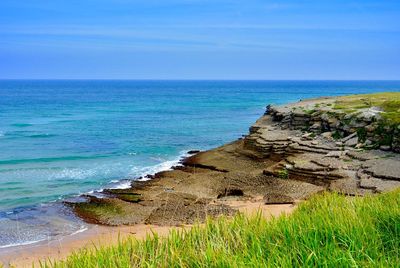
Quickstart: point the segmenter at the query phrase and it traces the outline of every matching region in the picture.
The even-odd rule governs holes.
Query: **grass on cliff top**
[[[341,97],[335,102],[334,109],[337,109],[351,111],[356,111],[359,109],[374,107],[380,107],[384,111],[383,116],[385,118],[390,122],[396,124],[400,124],[400,92],[382,92],[384,93],[364,94],[360,94]]]
[[[300,205],[292,215],[284,216],[268,221],[259,215],[251,217],[238,215],[231,219],[223,217],[216,220],[208,220],[205,226],[197,226],[187,231],[172,231],[168,237],[162,238],[155,235],[143,240],[131,239],[121,242],[116,246],[82,250],[68,257],[65,261],[42,264],[42,267],[188,267],[400,267],[400,190],[393,192],[375,196],[347,198],[338,194],[328,193],[314,197]]]

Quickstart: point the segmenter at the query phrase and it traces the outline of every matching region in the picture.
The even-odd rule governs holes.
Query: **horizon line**
[[[0,81],[150,81],[210,81],[269,81],[338,81],[336,82],[345,81],[371,81],[369,82],[378,81],[376,82],[383,81],[387,81],[400,82],[400,79],[226,79],[220,78],[216,79],[200,78],[159,78],[161,79],[153,78],[119,78],[0,78]]]

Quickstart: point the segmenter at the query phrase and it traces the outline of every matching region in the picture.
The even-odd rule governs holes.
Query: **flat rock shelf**
[[[147,224],[166,226],[179,226],[205,220],[206,216],[232,215],[238,212],[231,204],[239,200],[249,202],[263,200],[263,204],[294,204],[315,194],[325,191],[332,191],[352,196],[385,192],[400,187],[400,142],[399,113],[400,93],[381,93],[368,95],[355,95],[343,97],[310,99],[284,106],[268,106],[266,112],[250,129],[250,133],[243,138],[215,149],[202,152],[192,151],[192,155],[182,160],[182,165],[169,171],[159,172],[146,181],[134,180],[129,189],[119,190],[108,189],[102,192],[84,196],[85,202],[68,202],[78,216],[91,223],[110,225],[122,225]]]

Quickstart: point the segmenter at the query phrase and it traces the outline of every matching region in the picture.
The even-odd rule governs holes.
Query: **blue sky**
[[[235,1],[215,0],[140,0],[136,1],[122,0],[0,0],[0,78],[115,79],[347,79],[400,79],[400,0],[379,0],[338,1],[334,0],[305,1],[301,0],[273,1],[240,0]]]

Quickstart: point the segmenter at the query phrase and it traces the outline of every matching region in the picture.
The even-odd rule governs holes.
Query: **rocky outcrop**
[[[369,149],[380,149],[388,151],[400,152],[400,125],[392,124],[388,124],[381,115],[382,111],[378,107],[374,107],[362,109],[349,113],[339,110],[335,110],[326,104],[332,104],[331,98],[313,103],[309,101],[304,105],[301,101],[296,105],[294,104],[282,107],[278,107],[268,106],[266,115],[270,116],[273,122],[277,122],[281,129],[301,130],[311,132],[317,134],[326,133],[330,133],[331,137],[342,141],[344,146],[354,147],[358,145],[359,148],[363,147]],[[326,105],[321,107],[322,103]]]
[[[207,216],[230,215],[236,213],[236,208],[230,207],[229,202],[263,200],[263,204],[291,204],[308,198],[312,195],[327,190],[350,195],[361,195],[389,191],[400,186],[400,171],[399,136],[400,129],[393,126],[385,126],[380,119],[380,110],[371,108],[365,109],[356,114],[336,111],[331,108],[334,100],[329,98],[304,101],[290,105],[275,107],[268,106],[267,111],[250,129],[250,133],[243,138],[215,149],[202,152],[193,151],[191,156],[182,161],[182,166],[147,177],[152,179],[145,181],[133,180],[131,188],[120,190],[110,189],[84,197],[87,202],[68,203],[78,215],[89,222],[109,225],[136,224],[140,223],[164,225],[190,224],[197,221],[203,221]]]
[[[400,157],[397,153],[399,149],[398,127],[388,124],[386,126],[380,115],[380,110],[376,108],[365,109],[353,114],[336,111],[331,108],[334,99],[325,99],[309,100],[285,106],[272,107],[268,106],[265,115],[256,122],[250,129],[250,133],[244,140],[245,149],[257,152],[252,155],[262,159],[266,158],[278,160],[266,168],[263,174],[288,179],[300,180],[325,187],[331,190],[352,195],[364,194],[370,192],[380,192],[389,190],[399,186],[400,174]]]

